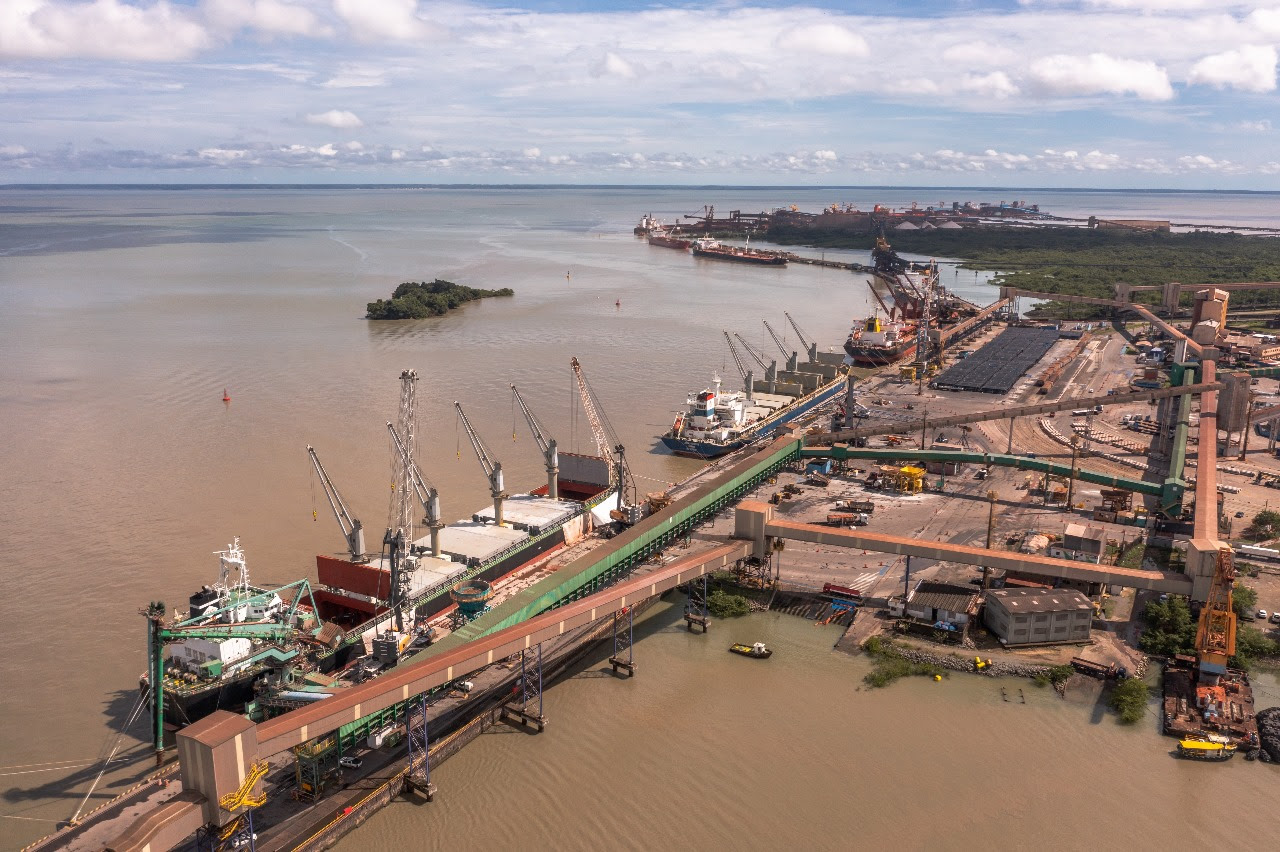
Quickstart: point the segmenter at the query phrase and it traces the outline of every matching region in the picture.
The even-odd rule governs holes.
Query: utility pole
[[[1015,418],[1009,418],[1008,443],[1006,454],[1010,455],[1012,454],[1013,446],[1014,424]]]
[[[928,424],[928,415],[926,410],[923,417],[921,426],[920,449],[925,451],[926,447],[926,432]]]
[[[992,547],[994,524],[994,515],[997,493],[995,490],[989,490],[987,494],[989,502],[989,513],[985,548],[989,551]],[[983,565],[982,588],[985,592],[989,587],[990,571],[990,565]]]
[[[1073,435],[1071,440],[1072,456],[1071,471],[1068,484],[1067,497],[1067,506],[1069,512],[1072,506],[1074,481],[1077,469],[1078,449],[1079,442],[1078,437]]]

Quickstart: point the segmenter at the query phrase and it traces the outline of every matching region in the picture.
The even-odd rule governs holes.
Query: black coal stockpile
[[[1007,329],[969,357],[959,361],[938,376],[931,385],[940,389],[974,391],[1005,394],[1037,362],[1043,357],[1058,339],[1059,331],[1050,328],[1015,327]]]
[[[1259,736],[1261,748],[1270,758],[1272,762],[1280,763],[1280,707],[1273,707],[1259,711],[1256,716],[1259,732]]]

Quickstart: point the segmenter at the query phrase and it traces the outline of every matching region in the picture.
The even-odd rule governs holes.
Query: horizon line
[[[0,184],[0,190],[29,189],[146,189],[169,190],[194,189],[291,189],[313,190],[320,189],[545,189],[688,190],[822,190],[833,189],[856,190],[951,190],[1015,192],[1019,193],[1040,191],[1074,193],[1097,192],[1104,193],[1233,194],[1280,195],[1280,190],[1240,189],[1218,189],[1040,186],[1022,187],[983,185],[815,184],[744,184],[722,183],[695,184],[537,183],[492,183],[470,182],[444,183],[379,183],[375,182],[293,183],[237,183],[177,182],[123,183],[93,182],[83,183],[40,182]]]

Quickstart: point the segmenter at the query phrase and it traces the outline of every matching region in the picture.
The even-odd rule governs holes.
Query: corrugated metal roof
[[[1088,598],[1079,591],[1066,589],[1048,589],[1028,588],[1006,589],[990,591],[989,597],[999,601],[1009,612],[1023,614],[1056,612],[1088,609],[1092,606]]]
[[[977,592],[970,587],[937,582],[921,581],[914,589],[908,604],[946,610],[953,612],[967,612],[977,599]]]

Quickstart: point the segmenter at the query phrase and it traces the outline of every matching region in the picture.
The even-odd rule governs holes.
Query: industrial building
[[[927,627],[964,632],[978,610],[978,595],[972,586],[922,580],[905,597],[890,602],[890,611]]]
[[[1094,608],[1088,598],[1078,591],[1061,589],[1006,588],[989,592],[985,603],[984,624],[1004,644],[1009,646],[1061,642],[1088,641]]]
[[[1061,542],[1049,546],[1049,555],[1058,558],[1084,562],[1100,563],[1106,547],[1106,529],[1081,524],[1071,523],[1066,526]]]

